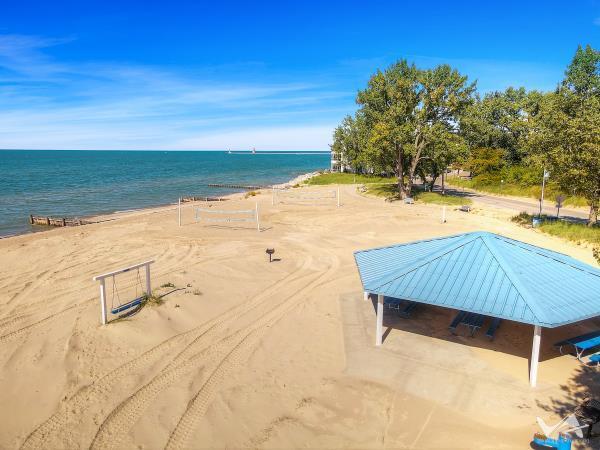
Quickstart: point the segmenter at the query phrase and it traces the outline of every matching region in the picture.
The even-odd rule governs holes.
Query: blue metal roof
[[[487,232],[475,232],[355,252],[355,257],[365,292],[399,298],[547,327],[555,327],[583,320],[600,315],[600,270],[563,254]]]

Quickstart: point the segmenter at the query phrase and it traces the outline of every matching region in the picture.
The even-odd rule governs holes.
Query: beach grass
[[[585,242],[597,245],[600,245],[600,226],[588,226],[584,223],[574,222],[568,222],[557,219],[553,217],[543,215],[541,224],[539,225],[538,229],[545,233],[571,241],[580,243]],[[534,216],[523,212],[513,217],[512,221],[521,225],[530,225]]]
[[[304,184],[311,185],[320,185],[343,184],[361,184],[384,183],[390,183],[390,178],[378,176],[347,173],[323,173],[307,180]]]
[[[537,185],[533,186],[526,186],[515,183],[491,183],[479,180],[475,178],[468,180],[455,177],[448,177],[448,183],[456,187],[462,187],[488,193],[499,195],[522,197],[537,199],[541,197],[541,186]],[[583,207],[588,206],[588,201],[583,197],[565,195],[564,206]],[[561,192],[553,185],[551,184],[545,188],[545,198],[549,200],[554,200]]]

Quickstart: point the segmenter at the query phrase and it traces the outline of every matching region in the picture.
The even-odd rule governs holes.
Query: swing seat
[[[117,314],[121,312],[129,309],[139,305],[143,302],[143,297],[139,297],[137,298],[124,304],[120,305],[117,307],[111,310],[112,315],[113,314]]]

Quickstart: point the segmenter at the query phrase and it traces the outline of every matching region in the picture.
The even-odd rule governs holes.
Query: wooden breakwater
[[[231,188],[238,189],[253,190],[266,189],[272,187],[270,186],[250,185],[228,184],[207,184],[203,186],[205,186],[209,187],[224,188]]]
[[[29,215],[29,223],[32,225],[38,225],[58,227],[77,226],[86,225],[94,222],[77,218],[67,218],[63,217],[59,218],[55,217]]]
[[[186,197],[181,197],[181,203],[190,202],[202,201],[209,202],[219,202],[229,200],[226,198],[216,197],[188,196],[184,196]]]

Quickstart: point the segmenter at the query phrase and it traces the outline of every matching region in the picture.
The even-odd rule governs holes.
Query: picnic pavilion
[[[412,308],[422,303],[457,310],[457,315],[450,325],[451,329],[462,323],[474,330],[482,325],[485,316],[492,318],[488,335],[492,336],[502,319],[533,325],[533,339],[530,363],[530,385],[536,387],[542,328],[554,328],[600,316],[600,270],[563,254],[488,232],[474,232],[459,235],[424,240],[355,252],[355,258],[365,293],[365,301],[372,294],[377,296],[376,345],[382,345],[384,302],[394,302],[398,309],[409,315]],[[596,337],[590,344],[600,345],[600,337]]]

